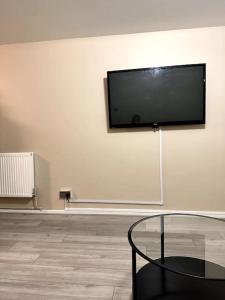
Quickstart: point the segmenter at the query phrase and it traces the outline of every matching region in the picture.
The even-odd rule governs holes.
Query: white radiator
[[[33,197],[34,191],[34,156],[32,152],[26,153],[0,153],[0,197]]]

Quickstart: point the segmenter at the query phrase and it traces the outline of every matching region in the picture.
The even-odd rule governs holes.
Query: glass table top
[[[159,215],[142,219],[131,226],[128,234],[130,243],[133,249],[141,256],[147,260],[163,268],[173,272],[200,278],[215,280],[225,280],[225,220],[212,218],[203,216],[182,214],[168,214],[164,215]]]

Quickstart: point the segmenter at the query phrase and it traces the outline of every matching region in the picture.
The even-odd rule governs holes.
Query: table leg
[[[161,227],[161,262],[164,263],[164,257],[165,259],[164,252],[164,216],[162,216],[160,217]]]
[[[133,300],[136,300],[137,298],[137,294],[136,279],[136,252],[133,248],[132,251],[132,288]]]

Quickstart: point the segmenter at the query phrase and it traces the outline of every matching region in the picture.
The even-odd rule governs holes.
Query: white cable
[[[162,130],[159,126],[159,169],[160,193],[160,199],[157,201],[139,201],[135,202],[135,203],[129,200],[103,200],[83,199],[71,199],[70,198],[69,203],[95,203],[114,204],[128,204],[154,205],[164,205],[164,191],[163,172],[163,137]],[[65,205],[65,209],[70,209],[66,207],[66,202]]]
[[[160,171],[159,169],[160,175],[160,205],[163,205],[164,203],[164,192],[163,175],[163,137],[162,130],[163,129],[159,128],[159,139],[160,137],[159,146],[159,165]]]
[[[64,199],[64,210],[68,209],[67,208],[67,201],[68,200]]]

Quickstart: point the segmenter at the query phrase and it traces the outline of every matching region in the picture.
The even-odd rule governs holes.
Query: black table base
[[[163,269],[153,263],[149,263],[141,268],[136,275],[136,297],[134,294],[134,300],[152,300],[150,299],[165,300],[225,300],[225,282],[217,280],[208,280],[182,275]],[[209,263],[199,259],[184,257],[165,257],[165,265],[173,265],[175,270],[191,270],[191,274],[201,275],[202,272],[207,272],[206,268],[210,268],[210,273],[215,272],[219,273],[224,271],[225,269],[215,264]]]

